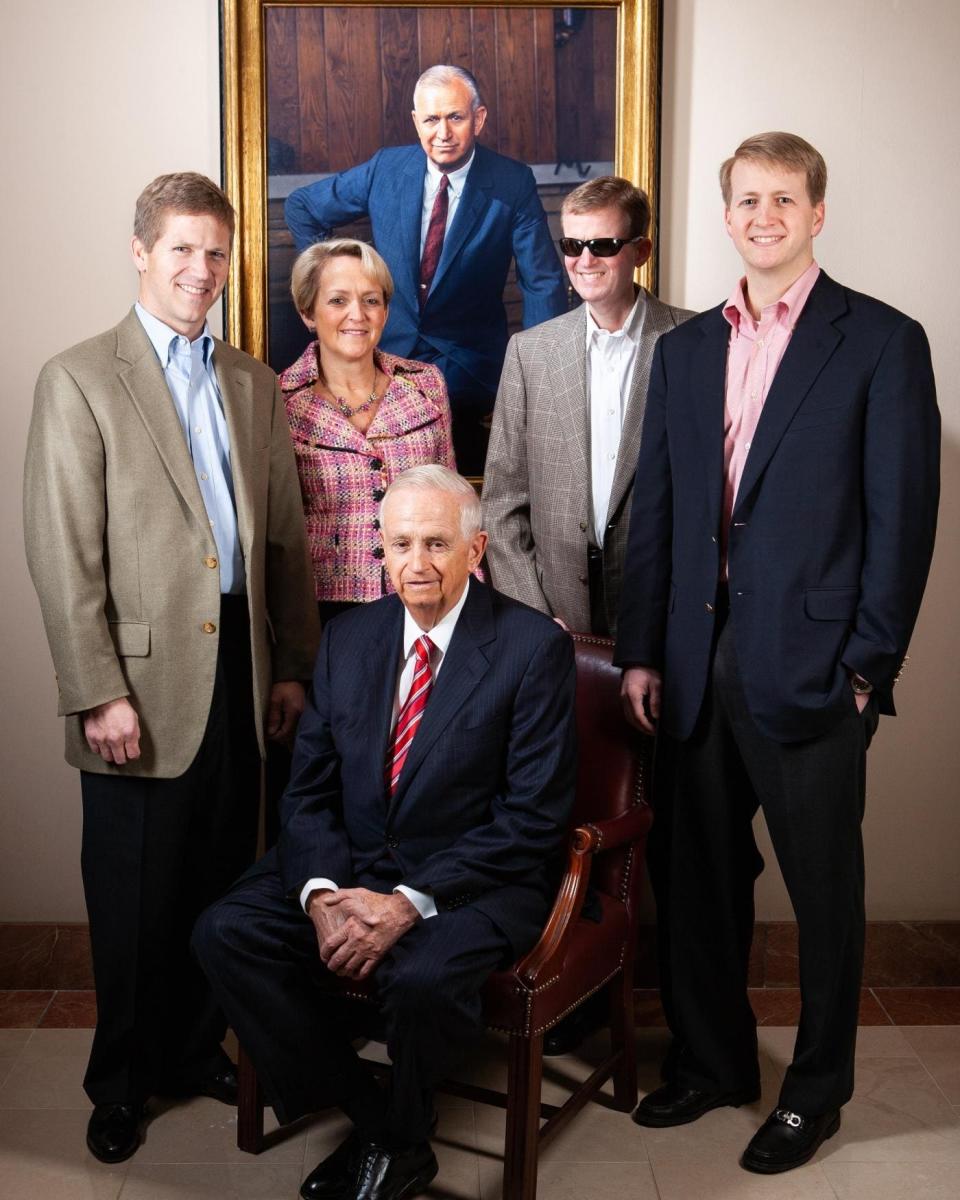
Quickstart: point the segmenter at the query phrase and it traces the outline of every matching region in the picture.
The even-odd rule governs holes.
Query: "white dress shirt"
[[[422,257],[432,210],[443,172],[428,158],[427,169],[424,180],[420,240],[420,259]],[[449,230],[459,204],[467,177],[475,156],[474,151],[465,165],[448,174],[448,205],[445,229],[445,236]]]
[[[409,612],[405,608],[402,653],[390,728],[391,736],[403,704],[410,692],[416,667],[415,643],[425,632],[434,646],[430,654],[431,673],[435,684],[456,625],[466,600],[470,584],[469,579],[458,601],[436,626],[427,631],[421,629]],[[423,919],[434,917],[437,913],[435,900],[431,894],[418,891],[401,884],[392,890],[401,893],[412,903]],[[305,913],[310,894],[315,890],[339,890],[337,883],[325,878],[309,879],[301,890],[300,901]]]
[[[610,332],[600,329],[588,308],[586,326],[586,345],[588,401],[590,414],[591,520],[595,543],[599,548],[603,547],[610,498],[621,438],[623,421],[630,393],[645,315],[644,293],[640,292],[621,330]]]

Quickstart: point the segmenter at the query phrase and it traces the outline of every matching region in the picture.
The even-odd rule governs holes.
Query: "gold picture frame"
[[[269,309],[268,240],[266,40],[265,31],[268,10],[285,7],[391,9],[452,7],[451,0],[395,0],[389,4],[372,4],[367,0],[339,0],[338,4],[314,0],[221,0],[224,186],[237,210],[239,221],[228,284],[225,323],[228,341],[267,362],[267,316]],[[661,0],[580,0],[574,8],[613,10],[616,15],[616,83],[614,171],[647,189],[653,208],[655,233],[658,207],[659,105]],[[474,0],[471,9],[546,8],[569,9],[550,0]],[[640,283],[656,290],[656,237],[654,254],[641,272]]]

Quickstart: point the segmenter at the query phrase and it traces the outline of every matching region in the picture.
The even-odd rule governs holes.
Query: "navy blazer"
[[[496,392],[507,344],[507,321],[502,296],[511,260],[516,259],[517,281],[523,296],[523,325],[527,329],[567,310],[565,281],[530,167],[478,145],[422,315],[419,306],[420,232],[427,158],[419,145],[381,149],[365,163],[293,191],[286,201],[285,216],[298,250],[332,236],[336,227],[369,215],[374,244],[389,266],[396,287],[380,348],[410,359],[419,340],[432,346],[451,395],[478,389]]]
[[[888,306],[837,284],[822,271],[805,305],[767,397],[740,484],[729,533],[728,574],[735,650],[750,711],[762,733],[783,743],[819,735],[854,705],[847,670],[859,673],[877,688],[882,713],[894,713],[891,693],[919,610],[933,548],[939,492],[939,416],[928,343],[920,324]],[[723,485],[725,372],[730,329],[720,306],[662,336],[654,360],[636,477],[616,653],[618,665],[648,665],[664,672],[661,725],[677,739],[691,736],[708,682],[714,632]]]
[[[574,657],[572,640],[550,619],[471,579],[467,598],[392,799],[386,800],[384,769],[402,647],[404,606],[394,595],[341,614],[325,628],[314,675],[312,697],[300,722],[290,783],[281,803],[280,867],[284,891],[295,896],[309,878],[324,877],[349,887],[389,856],[400,875],[398,882],[432,893],[440,910],[471,903],[491,917],[519,955],[536,941],[555,896],[563,842],[575,787]],[[376,890],[392,890],[393,879]]]

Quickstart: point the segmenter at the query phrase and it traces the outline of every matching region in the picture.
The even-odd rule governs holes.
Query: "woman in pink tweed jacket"
[[[373,600],[392,591],[384,566],[377,511],[385,489],[399,473],[417,464],[438,463],[456,470],[451,437],[451,416],[444,378],[435,367],[376,350],[393,292],[392,278],[381,256],[369,245],[350,239],[336,239],[311,246],[294,263],[290,290],[302,318],[318,339],[279,377],[296,455],[321,618],[328,619],[349,605]]]

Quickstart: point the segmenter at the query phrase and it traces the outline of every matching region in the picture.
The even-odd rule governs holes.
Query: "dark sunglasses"
[[[579,257],[587,247],[593,256],[600,258],[612,257],[618,254],[624,245],[630,244],[643,240],[639,238],[624,239],[620,238],[596,238],[584,240],[568,237],[559,238],[559,245],[564,255],[571,257]]]

